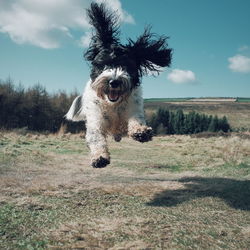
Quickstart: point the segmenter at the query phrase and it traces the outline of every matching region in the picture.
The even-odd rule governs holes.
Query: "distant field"
[[[148,100],[145,102],[145,106],[146,114],[149,115],[154,112],[160,107],[168,109],[172,111],[176,111],[177,109],[181,109],[187,113],[192,111],[196,111],[200,113],[204,113],[210,115],[217,115],[222,118],[225,115],[228,119],[230,124],[234,129],[238,129],[242,128],[245,130],[250,130],[250,102],[247,102],[246,99],[241,98],[242,102],[237,100],[237,102],[233,101],[193,101],[196,99],[189,100],[191,99],[174,99],[174,101],[169,101],[173,99],[162,99],[158,101],[154,98],[153,101]]]
[[[151,98],[145,99],[143,100],[147,103],[148,102],[186,102],[190,101],[195,102],[250,102],[250,97],[248,98],[212,98],[211,97],[207,98],[195,98],[189,97],[191,98]]]
[[[151,142],[142,144],[126,138],[119,143],[109,140],[112,162],[106,169],[94,169],[89,166],[89,158],[85,140],[78,135],[67,134],[62,136],[6,133],[0,131],[0,249],[163,249],[250,249],[250,144],[249,135],[222,137],[198,138],[187,136],[175,136],[157,137]]]
[[[144,103],[145,101],[146,103],[149,102],[184,102],[189,100],[192,98],[150,98],[148,99],[144,99]]]
[[[196,102],[236,102],[237,100],[237,98],[192,98],[194,99],[190,99],[189,101]]]

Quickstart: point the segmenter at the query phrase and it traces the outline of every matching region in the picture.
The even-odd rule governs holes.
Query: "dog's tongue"
[[[109,96],[109,100],[115,102],[113,101],[117,101],[119,97],[119,95],[117,91],[110,91]]]

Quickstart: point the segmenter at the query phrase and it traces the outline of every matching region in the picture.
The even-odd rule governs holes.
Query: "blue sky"
[[[151,25],[154,33],[169,36],[168,45],[174,50],[171,68],[166,69],[157,77],[144,77],[142,82],[144,89],[144,97],[184,97],[229,96],[250,97],[250,91],[250,0],[124,0],[107,0],[107,4],[121,15],[121,21],[122,41],[126,42],[127,38],[136,38],[142,33],[146,25]],[[55,92],[60,89],[70,92],[76,89],[81,93],[89,77],[89,65],[83,60],[83,53],[88,43],[90,31],[85,14],[84,9],[89,6],[91,0],[0,0],[0,79],[4,80],[10,76],[17,85],[20,81],[26,88],[39,82],[50,92]],[[95,0],[99,3],[103,0]]]

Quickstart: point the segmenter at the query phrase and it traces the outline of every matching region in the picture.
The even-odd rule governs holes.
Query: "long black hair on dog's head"
[[[84,56],[92,65],[91,75],[92,82],[102,73],[104,69],[111,68],[121,68],[128,73],[134,86],[138,86],[140,83],[140,78],[150,72],[154,72],[159,73],[159,68],[170,66],[172,54],[172,49],[168,48],[167,39],[169,38],[164,36],[158,37],[152,33],[150,28],[146,28],[143,34],[135,41],[129,39],[128,44],[124,45],[120,44],[119,35],[119,18],[116,13],[108,10],[102,2],[102,4],[92,3],[90,7],[87,11],[90,23],[94,28],[94,32],[92,36],[90,45]]]

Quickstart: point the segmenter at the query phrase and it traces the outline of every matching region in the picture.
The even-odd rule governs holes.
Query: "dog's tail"
[[[65,116],[64,117],[68,120],[76,121],[80,121],[85,120],[85,118],[81,111],[82,111],[82,96],[77,96],[74,100],[69,110]]]

